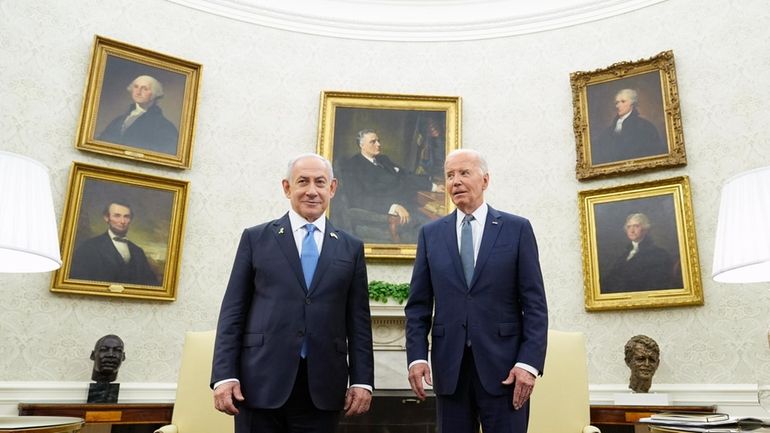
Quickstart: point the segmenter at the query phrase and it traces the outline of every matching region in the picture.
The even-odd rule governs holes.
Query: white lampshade
[[[11,273],[45,272],[57,269],[61,266],[57,229],[47,167],[32,159],[18,154],[0,151],[0,272]]]
[[[770,281],[770,167],[764,167],[739,174],[729,179],[723,187],[722,191],[715,245],[712,277],[715,281],[729,283],[749,283]]]

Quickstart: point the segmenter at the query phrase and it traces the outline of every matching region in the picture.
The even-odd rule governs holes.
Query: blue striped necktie
[[[309,289],[314,275],[319,257],[319,252],[313,234],[316,229],[315,225],[311,224],[307,224],[304,226],[307,231],[305,238],[303,239],[301,255],[301,262],[303,273],[305,278],[306,286]]]

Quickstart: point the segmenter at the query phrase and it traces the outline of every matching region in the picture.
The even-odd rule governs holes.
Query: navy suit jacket
[[[223,300],[217,328],[211,383],[230,378],[239,378],[247,407],[255,408],[279,408],[286,402],[292,390],[298,369],[302,340],[307,338],[307,365],[310,394],[316,407],[323,410],[342,410],[348,384],[373,384],[373,354],[366,268],[362,241],[336,229],[327,221],[325,237],[311,287],[306,285],[288,214],[280,219],[246,229],[241,238],[227,289]]]
[[[546,302],[535,237],[529,221],[521,217],[501,212],[489,207],[473,278],[469,288],[466,283],[459,255],[456,227],[456,212],[423,227],[419,238],[409,297],[406,307],[406,342],[408,363],[420,359],[428,360],[428,333],[432,331],[432,372],[434,392],[438,395],[454,394],[460,372],[460,367],[467,340],[471,341],[476,368],[484,389],[492,395],[501,395],[512,392],[512,387],[501,384],[516,362],[523,362],[543,372],[547,340],[548,319]],[[431,317],[435,305],[435,317]]]

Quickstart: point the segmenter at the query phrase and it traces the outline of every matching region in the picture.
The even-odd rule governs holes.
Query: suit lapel
[[[457,212],[455,210],[443,220],[442,234],[441,234],[446,243],[447,250],[454,266],[455,271],[460,281],[465,282],[465,277],[459,253],[459,245],[457,237],[457,231],[456,227],[457,217]]]
[[[323,236],[324,236],[323,244],[311,285],[308,291],[308,294],[315,290],[318,286],[320,280],[325,272],[330,266],[334,258],[338,255],[337,250],[339,246],[339,237],[338,230],[335,229],[327,218],[326,223],[326,231]]]
[[[501,214],[490,206],[489,207],[479,252],[474,269],[474,275],[470,287],[472,288],[478,279],[497,239],[502,227],[502,223]]]
[[[280,219],[273,221],[271,225],[271,229],[278,244],[288,263],[298,280],[302,288],[307,292],[307,288],[305,283],[299,255],[295,242],[289,218],[288,213]]]

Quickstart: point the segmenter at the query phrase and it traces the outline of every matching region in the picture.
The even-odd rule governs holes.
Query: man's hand
[[[508,377],[502,382],[505,385],[509,385],[514,384],[513,401],[512,401],[514,409],[516,410],[520,409],[529,398],[534,387],[536,378],[533,374],[519,367],[515,367],[510,370]]]
[[[411,388],[417,397],[421,400],[425,400],[426,396],[423,381],[432,387],[432,382],[430,366],[426,363],[415,363],[409,370],[408,378]]]
[[[399,221],[401,225],[408,223],[410,219],[410,215],[407,209],[401,205],[399,204],[395,204],[393,205],[395,214],[399,217]]]
[[[364,388],[358,387],[351,387],[347,390],[344,408],[346,416],[352,416],[364,414],[369,411],[372,396],[370,391]]]
[[[241,392],[240,383],[236,381],[221,383],[214,391],[214,405],[216,410],[223,412],[229,415],[235,415],[239,413],[239,411],[235,405],[234,400],[243,401],[244,398]]]

